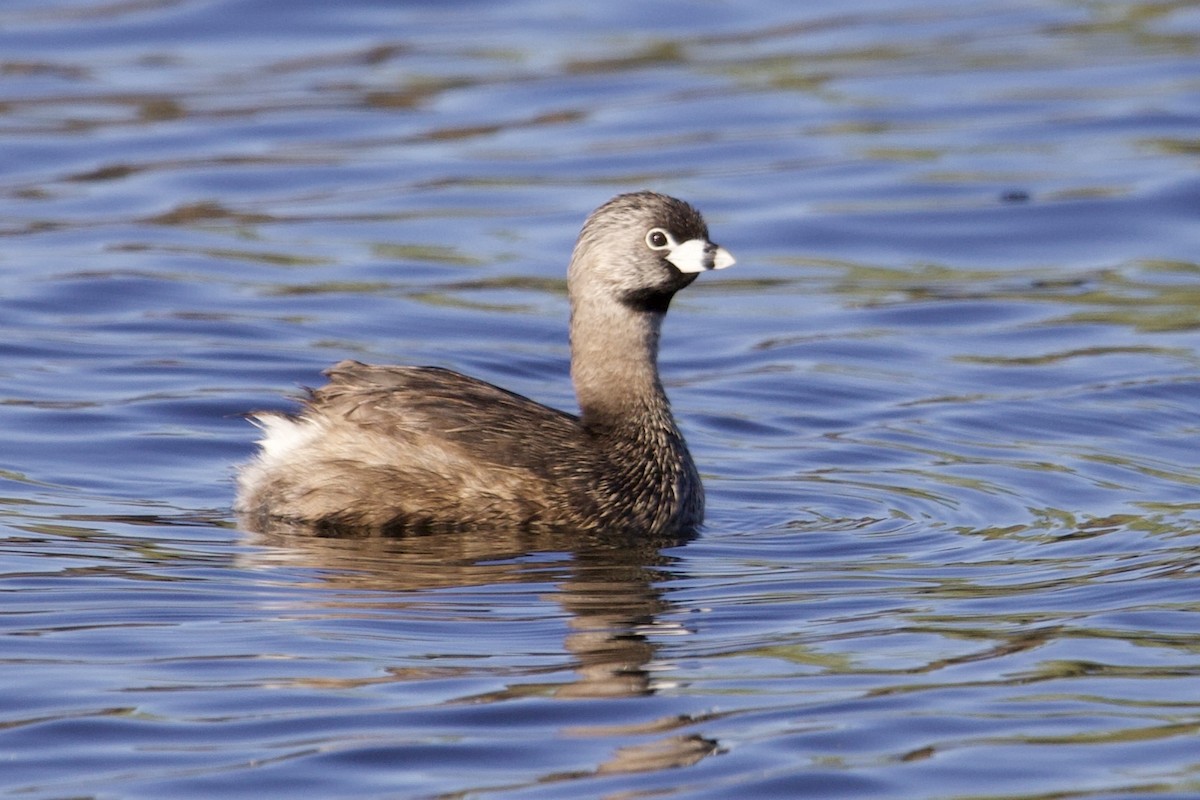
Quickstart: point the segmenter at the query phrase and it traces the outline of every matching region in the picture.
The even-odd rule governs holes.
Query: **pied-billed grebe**
[[[581,416],[561,412],[481,381],[442,368],[373,366],[345,360],[328,370],[329,384],[311,393],[298,416],[264,412],[253,417],[264,432],[258,456],[241,471],[236,506],[247,526],[263,530],[276,521],[318,527],[391,531],[489,526],[521,527],[562,526],[593,530],[616,529],[657,534],[690,531],[703,521],[704,494],[700,478],[672,414],[656,368],[661,323],[673,296],[703,272],[733,265],[732,255],[710,241],[703,217],[686,202],[651,191],[619,195],[597,209],[583,225],[569,268],[571,370]]]

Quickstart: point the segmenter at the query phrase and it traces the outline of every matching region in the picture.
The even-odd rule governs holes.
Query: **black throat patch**
[[[671,290],[645,288],[628,291],[621,296],[621,302],[627,307],[635,311],[651,313],[666,314],[675,292]]]

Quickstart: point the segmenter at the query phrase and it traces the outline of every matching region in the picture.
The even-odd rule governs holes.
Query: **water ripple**
[[[564,6],[531,0],[488,6],[294,2],[283,16],[248,3],[146,2],[9,3],[0,13],[0,379],[0,588],[3,796],[635,797],[1182,797],[1200,792],[1197,770],[1197,434],[1198,346],[1195,14],[1186,3],[736,3]],[[437,537],[334,539],[286,529],[255,537],[237,530],[229,510],[235,468],[253,449],[247,410],[294,407],[290,398],[341,357],[450,365],[570,409],[563,268],[582,216],[613,193],[650,185],[694,200],[739,265],[681,294],[663,331],[663,376],[707,485],[709,523],[694,540],[646,542],[500,531]]]

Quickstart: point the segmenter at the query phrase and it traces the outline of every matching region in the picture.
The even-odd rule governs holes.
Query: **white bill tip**
[[[706,271],[723,269],[734,264],[735,260],[728,251],[703,239],[696,238],[686,241],[673,248],[666,256],[667,260],[683,273],[698,273]]]

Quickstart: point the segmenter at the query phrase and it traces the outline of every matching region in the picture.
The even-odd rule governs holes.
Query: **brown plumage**
[[[693,530],[703,519],[703,487],[674,419],[657,373],[658,331],[672,296],[703,271],[732,265],[730,254],[710,242],[700,213],[682,201],[648,191],[618,196],[595,211],[583,226],[568,272],[571,319],[572,374],[582,415],[563,413],[487,383],[441,368],[372,366],[345,360],[328,371],[329,384],[311,393],[299,415],[259,414],[255,419],[265,432],[260,453],[240,474],[236,507],[247,526],[263,530],[278,522],[330,529],[393,531],[489,526],[533,528],[547,526],[657,533]]]

